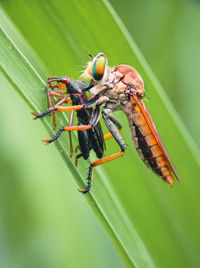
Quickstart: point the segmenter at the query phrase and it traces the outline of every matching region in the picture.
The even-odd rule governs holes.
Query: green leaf
[[[102,171],[99,177],[99,184],[98,189],[99,193],[89,193],[86,197],[88,201],[108,232],[110,233],[112,239],[115,243],[126,265],[131,267],[138,263],[144,268],[147,264],[151,267],[153,264],[145,248],[136,231],[132,225],[114,192],[109,184],[105,174]],[[2,70],[10,82],[12,84],[33,110],[40,112],[46,108],[46,92],[44,89],[44,83],[40,77],[30,64],[21,54],[2,29],[1,30],[0,40],[1,56],[1,66]],[[65,143],[65,137],[62,137],[56,144],[59,150],[79,185],[84,183],[83,179],[71,160],[67,152],[67,147]],[[52,126],[46,118],[43,121],[51,133]],[[67,124],[67,123],[64,118],[60,118],[60,125]],[[98,196],[101,191],[103,200],[98,200]],[[102,175],[104,183],[101,182]],[[134,250],[134,255],[131,254]]]
[[[45,80],[48,76],[67,75],[77,79],[83,66],[87,61],[87,50],[94,54],[100,51],[105,52],[111,65],[126,63],[135,67],[142,75],[148,89],[147,93],[151,101],[147,104],[165,144],[182,179],[182,183],[177,183],[171,190],[149,170],[144,165],[133,148],[126,120],[122,114],[117,114],[124,124],[122,134],[129,146],[125,156],[106,165],[95,169],[93,186],[91,192],[85,197],[108,232],[126,267],[155,267],[154,262],[160,267],[182,267],[195,266],[199,260],[199,240],[195,234],[199,227],[198,206],[199,197],[198,193],[199,179],[199,153],[191,139],[187,130],[181,122],[163,90],[118,16],[107,1],[67,1],[59,1],[59,5],[53,0],[47,3],[42,1],[21,1],[17,3],[10,1],[2,2],[3,7],[11,19],[1,20],[2,29],[0,37],[0,65],[2,70],[12,84],[34,111],[40,112],[46,109],[46,93],[44,89],[44,83],[40,76]],[[68,147],[64,134],[56,144],[59,150],[78,184],[82,185],[86,175],[84,169],[88,167],[88,162],[81,160],[77,171],[68,155]],[[106,155],[119,150],[113,141],[108,141]],[[46,118],[42,120],[52,135],[51,120]],[[59,125],[67,124],[66,115],[60,115]],[[13,30],[12,22],[17,30]]]

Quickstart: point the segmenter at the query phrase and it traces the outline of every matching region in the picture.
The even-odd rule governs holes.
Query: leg
[[[92,163],[91,164],[89,168],[89,172],[87,180],[87,185],[85,189],[81,189],[81,187],[79,190],[81,193],[86,194],[88,191],[89,193],[90,187],[91,189],[91,184],[93,176],[93,169],[94,167],[102,164],[113,160],[121,156],[125,153],[125,151],[121,151],[121,152],[115,154],[107,157],[105,157]]]
[[[66,99],[64,100],[68,103],[71,103],[71,99],[67,97],[65,97],[62,95],[67,93],[65,92],[66,93],[61,93],[58,91],[52,90],[54,91],[52,91],[48,94],[51,94],[49,95],[55,97],[61,100]],[[58,104],[59,103],[55,104],[58,105]]]
[[[76,167],[78,163],[78,159],[83,156],[82,153],[77,155],[76,154],[75,161],[75,165]]]
[[[67,97],[65,97],[59,94],[59,96],[56,95],[58,94],[54,95],[56,94],[52,94],[56,92],[50,92],[51,97],[52,96],[57,96],[55,97],[60,98],[60,101],[55,104],[58,106],[59,106],[63,104],[64,103],[71,103],[71,100]],[[55,130],[56,126],[56,116],[55,111],[51,114],[53,114],[53,130]],[[52,107],[56,106],[55,105],[54,101],[52,100],[51,100],[53,105]]]
[[[123,152],[124,151],[126,150],[126,145],[123,139],[117,129],[112,122],[112,119],[111,119],[109,114],[114,110],[109,109],[105,107],[103,109],[103,117],[104,121],[110,132],[117,142]]]
[[[122,127],[121,123],[120,123],[116,117],[111,114],[108,114],[110,120],[114,123],[117,128],[117,130],[119,133]],[[104,135],[104,140],[106,140],[112,137],[113,137],[111,133],[109,131],[109,133]]]
[[[85,103],[82,105],[76,105],[69,107],[64,107],[55,105],[54,107],[51,107],[47,110],[40,114],[38,114],[34,112],[31,113],[35,116],[34,119],[41,118],[55,111],[67,111],[78,110],[87,108],[92,107],[98,104],[98,105],[104,102],[108,101],[108,98],[103,96],[104,97],[102,97],[97,94],[94,98],[90,99],[87,103]],[[49,98],[50,104],[52,104],[52,102]],[[56,81],[55,79],[54,81]],[[52,80],[53,82],[53,79]]]
[[[73,153],[73,145],[72,140],[71,131],[69,131],[69,136],[70,150],[70,157],[72,157]],[[74,116],[74,111],[72,111],[70,116],[69,123],[69,127],[72,127]]]
[[[90,190],[93,174],[93,169],[94,167],[107,162],[115,159],[119,157],[124,154],[126,149],[126,145],[123,139],[118,131],[114,125],[111,118],[109,114],[114,110],[109,109],[105,107],[104,109],[103,107],[103,117],[104,121],[110,132],[117,142],[121,149],[121,152],[115,154],[111,156],[103,158],[92,163],[91,164],[89,168],[88,181],[87,185],[85,189],[80,189],[80,193],[81,191],[84,195],[86,193]]]
[[[55,105],[54,107],[51,107],[47,110],[40,114],[38,114],[34,112],[31,113],[35,116],[34,119],[41,118],[55,111],[71,111],[83,109],[85,108],[84,105],[76,105],[68,107],[64,107]]]
[[[72,131],[76,130],[78,131],[83,130],[87,130],[95,126],[99,120],[100,114],[100,110],[98,105],[94,110],[92,114],[91,119],[88,125],[71,126],[72,122],[70,122],[70,126],[61,128],[56,134],[53,138],[49,139],[43,138],[45,139],[41,139],[47,144],[48,144],[56,140],[60,135],[63,131]],[[36,114],[36,118],[33,119],[36,119],[42,117],[48,114],[52,111],[58,111],[69,110],[73,111],[74,110],[78,110],[81,106],[82,109],[82,105],[78,105],[76,106],[67,107],[57,106],[53,107],[46,111],[41,114]],[[78,109],[77,108],[78,106]]]
[[[54,103],[53,101],[52,96],[53,95],[51,90],[50,91],[50,87],[52,89],[53,88],[54,90],[54,85],[52,84],[51,83],[55,81],[56,81],[56,77],[50,77],[52,78],[48,78],[48,80],[46,84],[47,88],[47,96],[48,108],[50,108],[56,105]],[[51,113],[53,114],[53,130],[55,130],[56,126],[56,117],[55,112]]]
[[[53,107],[55,105],[52,98],[51,97],[49,88],[47,86],[47,96],[48,108]],[[53,130],[55,130],[56,126],[56,116],[55,112],[52,113],[53,117]]]
[[[54,102],[52,98],[53,97],[55,97],[61,99],[61,102],[59,104],[57,103],[56,105],[60,105],[65,102],[66,98],[65,100],[63,100],[65,97],[61,95],[68,93],[66,91],[62,90],[62,88],[66,88],[66,84],[62,83],[61,84],[61,80],[63,83],[63,78],[57,77],[49,77],[46,85],[47,87],[47,94],[48,108],[55,106]],[[55,130],[56,126],[56,116],[54,111],[53,114],[53,130]],[[56,88],[60,89],[57,91],[53,90]],[[67,83],[66,81],[69,81],[69,79],[67,80],[67,77],[66,77],[65,82]],[[55,85],[51,83],[56,82],[58,83]],[[68,100],[67,98],[67,102],[69,102]],[[52,89],[53,91],[50,90]]]
[[[90,125],[81,125],[79,126],[63,127],[58,131],[54,137],[50,139],[47,139],[45,138],[41,140],[43,141],[47,144],[51,143],[57,139],[58,139],[58,138],[64,130],[65,131],[71,131],[78,130],[76,131],[85,130],[92,128],[92,126]]]

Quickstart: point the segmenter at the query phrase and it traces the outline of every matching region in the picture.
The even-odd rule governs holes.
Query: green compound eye
[[[105,57],[103,56],[101,56],[95,60],[92,71],[93,78],[97,81],[101,80],[104,74],[105,67],[106,61]]]

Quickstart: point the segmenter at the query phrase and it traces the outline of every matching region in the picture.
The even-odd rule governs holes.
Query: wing
[[[162,152],[165,159],[166,160],[169,167],[178,181],[180,181],[180,179],[174,166],[164,146],[156,128],[152,119],[143,101],[138,99],[136,95],[133,95],[132,97],[132,101],[137,104],[138,108],[139,106],[140,111],[142,114],[153,135],[158,144],[160,149]]]

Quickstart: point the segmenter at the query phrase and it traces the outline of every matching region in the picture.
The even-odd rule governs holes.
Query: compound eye
[[[92,74],[94,79],[97,81],[101,80],[103,77],[105,68],[106,60],[104,56],[100,56],[100,57],[96,59],[93,65]]]

